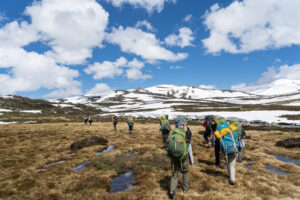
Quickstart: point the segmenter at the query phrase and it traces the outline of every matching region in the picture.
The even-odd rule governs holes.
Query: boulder
[[[300,148],[300,138],[290,138],[282,141],[278,141],[276,144],[276,146],[280,146],[284,147],[289,148],[297,147]]]
[[[105,139],[100,137],[94,136],[93,137],[82,139],[84,140],[78,141],[77,141],[71,144],[70,147],[70,148],[72,151],[81,149],[87,147],[95,145],[107,145],[108,141]]]

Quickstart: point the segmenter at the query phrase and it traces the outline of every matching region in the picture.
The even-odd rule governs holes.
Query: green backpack
[[[230,123],[235,125],[237,129],[236,132],[238,136],[239,139],[241,137],[241,133],[242,129],[241,124],[239,120],[232,120]]]
[[[185,141],[185,135],[186,135],[184,130],[178,128],[174,128],[176,129],[173,129],[172,135],[171,135],[168,147],[168,156],[172,159],[180,161],[184,160],[188,155],[188,145]]]

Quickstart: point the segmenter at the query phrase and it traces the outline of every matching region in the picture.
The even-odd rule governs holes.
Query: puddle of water
[[[134,181],[135,176],[133,171],[129,171],[129,172],[122,174],[121,174],[117,177],[112,180],[111,181],[110,183],[111,187],[110,191],[111,195],[113,193],[122,192],[130,189],[134,187],[133,186],[132,184]]]
[[[108,152],[112,151],[114,148],[114,146],[110,145],[107,149],[101,152],[97,152],[98,155],[101,155]]]
[[[61,161],[56,162],[56,164],[62,164],[66,162],[65,160],[61,160]]]
[[[288,157],[284,157],[276,155],[270,154],[268,154],[274,157],[278,160],[282,161],[286,163],[294,163],[298,165],[299,167],[300,165],[300,161],[298,160],[292,159]]]
[[[284,175],[282,176],[286,176],[289,174],[286,172],[284,172],[272,167],[273,166],[268,165],[264,168],[267,170],[275,174]]]
[[[246,165],[245,168],[249,170],[252,169],[252,165]]]
[[[37,169],[36,171],[37,173],[46,171],[46,169]]]
[[[87,161],[82,164],[74,168],[75,173],[76,172],[80,171],[84,169],[87,169],[86,165],[91,161]]]

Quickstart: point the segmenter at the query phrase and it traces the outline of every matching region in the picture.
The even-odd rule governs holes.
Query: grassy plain
[[[148,123],[135,123],[133,136],[128,134],[127,126],[124,122],[119,124],[117,133],[113,132],[112,123],[104,122],[97,122],[90,126],[86,126],[82,123],[67,123],[23,124],[1,125],[0,134],[0,199],[39,199],[43,200],[74,199],[100,199],[125,200],[152,199],[150,200],[168,199],[167,194],[171,173],[170,164],[165,152],[161,148],[161,136],[158,130],[158,124]],[[204,200],[249,199],[300,199],[300,167],[295,164],[281,162],[269,155],[270,153],[300,160],[300,148],[287,149],[274,146],[276,142],[287,138],[300,136],[297,132],[247,130],[247,135],[251,136],[251,140],[246,140],[246,148],[243,152],[244,163],[237,163],[236,170],[236,186],[228,186],[228,173],[226,168],[221,169],[214,167],[214,149],[205,147],[203,136],[198,133],[204,129],[200,126],[192,125],[191,129],[193,134],[192,141],[195,161],[195,165],[189,167],[190,189],[188,193],[183,193],[179,183],[176,193],[176,199]],[[71,143],[92,136],[100,136],[108,140],[110,145],[115,145],[115,150],[102,155],[97,155],[96,152],[104,149],[108,146],[92,146],[73,152],[68,151]],[[133,189],[121,193],[109,194],[110,180],[119,174],[133,169],[136,175]],[[286,176],[273,174],[265,169],[266,164],[290,174]],[[74,172],[73,168],[88,160],[91,160],[88,168],[79,172]],[[245,165],[253,165],[251,170],[246,169]],[[62,160],[67,161],[60,164],[55,163]],[[38,169],[44,169],[38,173]],[[136,155],[131,153],[140,152]]]

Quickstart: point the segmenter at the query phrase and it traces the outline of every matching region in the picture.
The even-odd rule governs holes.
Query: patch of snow
[[[16,124],[18,122],[4,122],[0,121],[1,126],[2,125],[9,124]]]
[[[6,109],[1,109],[0,107],[0,112],[12,112],[12,110]]]
[[[22,110],[19,112],[28,113],[40,114],[43,112],[40,110]]]

